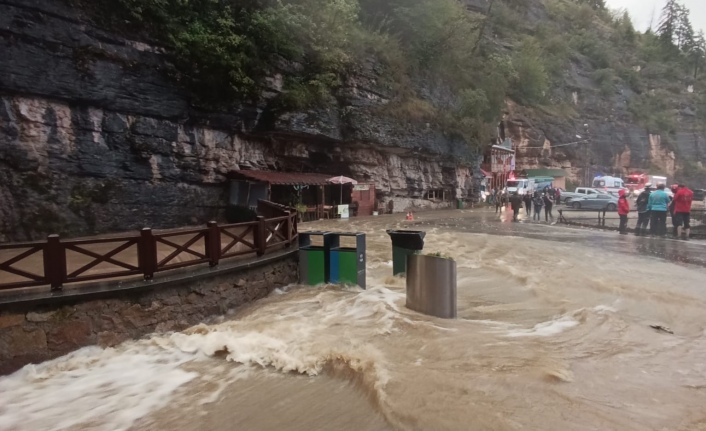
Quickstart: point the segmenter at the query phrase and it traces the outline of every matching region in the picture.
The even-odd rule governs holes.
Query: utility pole
[[[585,182],[584,183],[585,187],[591,187],[591,173],[589,172],[590,164],[590,160],[588,150],[588,146],[591,142],[591,138],[588,133],[588,124],[584,124],[583,129],[586,136],[586,153],[584,163],[584,167],[583,169]]]

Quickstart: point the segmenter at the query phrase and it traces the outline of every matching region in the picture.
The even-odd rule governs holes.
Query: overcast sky
[[[654,28],[658,23],[662,7],[666,4],[667,0],[606,0],[607,5],[613,9],[625,9],[630,13],[636,28],[642,31],[647,29],[654,13]],[[681,3],[687,7],[690,11],[690,17],[692,24],[697,31],[700,29],[706,32],[706,0],[681,0]]]

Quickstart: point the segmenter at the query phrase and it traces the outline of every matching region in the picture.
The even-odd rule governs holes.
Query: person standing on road
[[[628,216],[630,209],[629,203],[627,199],[625,190],[621,189],[619,192],[618,207],[618,212],[620,219],[619,233],[626,236],[627,232]]]
[[[561,189],[557,187],[555,193],[555,202],[557,205],[561,204]]]
[[[520,220],[518,218],[520,210],[522,207],[522,201],[523,203],[522,197],[517,193],[519,192],[514,192],[510,199],[510,204],[513,211],[513,221],[515,221],[516,222]]]
[[[528,192],[523,195],[523,200],[526,211],[526,214],[528,217],[531,216],[532,202],[533,201],[532,196],[529,192]]]
[[[540,196],[539,192],[535,192],[533,200],[534,210],[533,220],[536,219],[537,221],[541,221],[541,216],[542,208],[544,204],[543,198]]]
[[[672,195],[668,206],[668,210],[672,223],[673,228],[672,235],[675,238],[677,238],[678,224],[678,220],[675,214],[675,209],[674,204],[675,206],[674,196],[676,195],[678,188],[678,184],[673,184],[671,187]]]
[[[680,184],[673,200],[674,204],[674,218],[676,219],[677,229],[677,238],[681,238],[683,232],[685,235],[685,239],[689,240],[690,234],[690,215],[693,198],[694,193],[685,184]]]
[[[670,200],[668,195],[665,191],[665,184],[659,183],[656,191],[650,194],[648,202],[648,209],[651,213],[651,222],[653,230],[653,234],[662,237],[666,237],[666,217]]]
[[[651,193],[652,183],[647,183],[644,188],[643,192],[640,193],[637,199],[636,204],[637,209],[638,213],[638,219],[635,232],[635,235],[639,236],[642,235],[646,235],[650,219],[650,212],[648,209],[649,197]]]
[[[553,214],[552,213],[553,203],[552,199],[548,193],[545,193],[543,199],[544,206],[545,210],[545,221],[549,221],[549,219],[554,220]]]

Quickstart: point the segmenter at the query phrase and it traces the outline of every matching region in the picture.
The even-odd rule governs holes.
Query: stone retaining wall
[[[210,317],[224,314],[228,310],[267,296],[276,288],[297,282],[298,271],[295,253],[276,261],[246,269],[171,282],[162,287],[149,289],[137,289],[129,293],[123,293],[118,297],[85,300],[77,299],[57,305],[14,305],[9,308],[4,306],[0,312],[0,375],[10,373],[29,363],[36,363],[60,356],[79,348],[90,345],[113,346],[125,340],[138,338],[150,333],[180,330],[202,322]]]

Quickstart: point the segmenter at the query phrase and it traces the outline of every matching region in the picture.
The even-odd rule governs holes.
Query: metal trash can
[[[457,318],[457,270],[455,261],[440,257],[424,255],[408,255],[407,260],[407,270],[406,285],[407,295],[406,304],[407,308],[424,314],[442,318]]]
[[[426,232],[422,231],[400,230],[387,230],[388,235],[391,237],[392,245],[393,275],[405,274],[407,267],[407,256],[420,253],[424,246],[424,239]]]
[[[364,233],[330,233],[330,282],[333,283],[357,285],[364,289],[366,288],[366,237]],[[342,244],[342,239],[350,244]],[[344,240],[349,237],[348,241]]]
[[[316,285],[330,282],[330,277],[330,253],[332,237],[329,232],[299,232],[299,261],[300,283],[308,285]],[[317,245],[313,245],[312,239],[315,237],[320,237]]]

